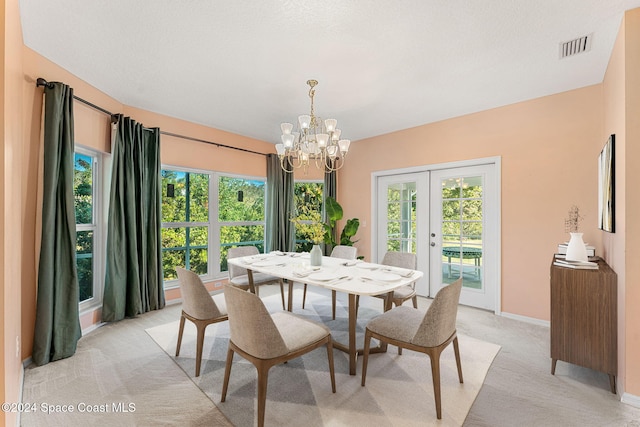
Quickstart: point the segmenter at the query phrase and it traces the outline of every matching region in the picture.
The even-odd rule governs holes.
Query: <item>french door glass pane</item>
[[[463,277],[463,286],[472,289],[482,289],[482,267],[481,263],[483,248],[483,207],[482,176],[469,177],[449,178],[441,181],[442,191],[442,265],[443,283],[451,283],[461,276]]]
[[[403,183],[393,183],[388,185],[387,190],[387,212],[386,216],[387,224],[387,250],[415,253],[416,249],[416,182],[405,182]]]

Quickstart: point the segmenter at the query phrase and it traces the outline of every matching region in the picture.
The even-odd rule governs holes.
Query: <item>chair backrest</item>
[[[182,310],[189,315],[195,318],[204,320],[219,317],[222,315],[220,311],[200,278],[197,274],[184,268],[176,267],[183,302],[182,305]]]
[[[231,259],[235,258],[240,257],[250,256],[259,254],[257,247],[253,246],[242,246],[238,247],[228,248],[227,259]],[[241,267],[229,264],[228,267],[229,278],[232,279],[235,277],[242,276],[247,274],[247,270]]]
[[[230,329],[230,338],[233,343],[248,354],[261,359],[268,359],[289,353],[288,349],[274,322],[263,303],[255,294],[227,284],[224,288],[224,293],[228,314]]]
[[[385,254],[381,263],[381,264],[391,266],[408,269],[415,270],[417,267],[417,258],[416,254],[410,253],[398,252],[390,251]]]
[[[462,286],[462,277],[457,280],[442,288],[436,295],[425,315],[425,316],[414,337],[411,343],[422,346],[434,347],[439,345],[446,341],[456,330],[456,323],[458,304]]]
[[[357,253],[357,248],[353,246],[337,245],[333,249],[330,256],[333,257],[345,259],[356,259]]]

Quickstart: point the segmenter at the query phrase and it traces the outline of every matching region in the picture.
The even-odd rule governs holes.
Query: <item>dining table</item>
[[[334,347],[349,354],[349,375],[356,375],[357,356],[363,354],[363,348],[357,348],[356,337],[357,309],[357,296],[389,295],[385,298],[384,312],[391,309],[393,290],[414,283],[423,276],[423,272],[356,260],[352,260],[323,256],[321,266],[310,266],[309,253],[295,253],[275,251],[265,254],[228,259],[228,263],[245,268],[248,274],[249,290],[254,293],[253,272],[259,272],[285,279],[288,283],[288,311],[292,311],[293,283],[298,282],[348,294],[348,344],[333,341]],[[386,352],[386,344],[370,349],[370,353]]]

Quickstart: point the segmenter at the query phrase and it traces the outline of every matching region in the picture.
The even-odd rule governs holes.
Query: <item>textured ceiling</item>
[[[309,114],[308,79],[318,79],[315,100],[316,114],[324,118],[336,118],[345,138],[356,140],[602,82],[624,10],[640,6],[640,0],[299,0],[228,1],[224,0],[20,0],[24,44],[122,103],[274,143],[279,142],[281,121],[294,121],[299,114]],[[559,43],[593,33],[591,51],[559,60]]]

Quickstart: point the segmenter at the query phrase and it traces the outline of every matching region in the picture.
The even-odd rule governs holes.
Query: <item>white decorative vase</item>
[[[586,248],[585,244],[583,240],[583,233],[571,232],[571,238],[568,245],[566,255],[566,260],[571,261],[588,261],[588,257]]]
[[[314,245],[311,251],[310,252],[310,265],[313,266],[321,266],[322,264],[322,252],[319,245]]]

